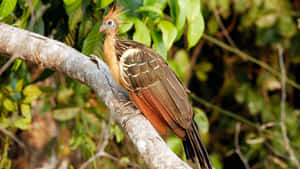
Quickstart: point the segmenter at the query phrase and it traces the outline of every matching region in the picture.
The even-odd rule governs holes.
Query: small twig
[[[82,165],[81,166],[79,169],[85,169],[89,163],[90,163],[97,158],[101,157],[105,157],[117,162],[121,165],[128,165],[132,166],[136,168],[141,168],[141,167],[134,163],[127,163],[122,161],[116,157],[113,156],[103,151],[104,152],[99,152],[96,154],[86,162]]]
[[[230,36],[229,33],[225,27],[222,21],[220,16],[219,11],[217,8],[214,8],[213,10],[214,16],[215,14],[216,19],[220,26],[225,37],[231,46],[235,47],[236,49],[237,47],[235,43]]]
[[[105,125],[102,125],[102,130],[100,142],[102,142],[102,144],[100,144],[98,143],[97,149],[97,153],[81,165],[80,169],[84,169],[92,162],[98,157],[103,156],[104,151],[106,146],[107,146],[110,135],[110,131],[111,125],[113,120],[112,113],[110,113],[108,125],[105,129]]]
[[[36,17],[34,13],[34,6],[32,2],[32,0],[26,0],[26,1],[28,4],[30,11],[31,15],[31,19],[29,25],[29,30],[33,30],[33,27],[36,21]]]
[[[1,67],[0,72],[0,77],[6,69],[19,57],[16,55],[12,55],[14,56],[10,57],[10,59]]]
[[[269,149],[277,156],[283,159],[288,160],[289,158],[282,154],[277,150],[269,143],[268,142],[264,142],[264,145]]]
[[[198,57],[201,51],[202,47],[204,44],[205,40],[201,40],[197,45],[194,50],[192,56],[191,63],[190,61],[189,69],[185,77],[184,83],[185,87],[188,87],[189,83],[191,78],[192,72],[196,63]]]
[[[239,56],[243,59],[248,60],[256,64],[265,69],[271,73],[275,76],[280,79],[282,78],[280,72],[277,71],[267,64],[255,58],[254,57],[247,54],[236,48],[232,47],[217,39],[211,36],[204,34],[203,33],[203,38],[221,47]],[[292,80],[288,78],[286,78],[286,83],[290,85],[299,90],[300,90],[300,84],[299,84]]]
[[[245,158],[240,149],[239,142],[239,136],[241,123],[239,122],[236,123],[235,134],[235,152],[236,152],[243,163],[246,169],[250,169],[250,167],[248,163],[248,160]]]
[[[25,150],[26,150],[26,147],[24,143],[20,140],[12,133],[4,128],[0,127],[0,131],[10,137],[21,147]]]
[[[286,92],[286,72],[284,67],[283,50],[281,46],[279,44],[278,49],[278,56],[280,65],[281,75],[281,88],[282,86],[281,93],[281,104],[280,102],[281,109],[281,113],[280,111],[281,117],[280,123],[283,139],[285,146],[285,148],[289,154],[290,158],[291,161],[295,164],[298,169],[300,169],[300,165],[290,144],[290,141],[287,135],[287,130],[285,124],[286,114],[285,110]]]

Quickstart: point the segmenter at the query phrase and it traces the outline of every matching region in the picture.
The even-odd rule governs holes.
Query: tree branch
[[[127,134],[140,153],[149,168],[156,169],[186,169],[190,167],[175,155],[168,147],[152,126],[139,111],[131,104],[127,106],[122,106],[124,103],[120,100],[128,100],[128,96],[125,90],[119,88],[111,76],[108,66],[102,61],[98,63],[99,67],[91,61],[91,59],[72,48],[60,42],[23,30],[4,24],[0,24],[0,53],[11,56],[16,55],[21,59],[42,65],[47,68],[61,72],[74,79],[90,87],[95,91],[111,112],[113,117]]]

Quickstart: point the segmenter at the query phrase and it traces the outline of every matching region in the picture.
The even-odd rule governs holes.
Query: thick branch
[[[144,117],[131,103],[129,106],[122,106],[124,100],[128,100],[127,92],[118,87],[112,78],[109,69],[105,63],[101,61],[99,64],[99,68],[86,56],[60,42],[23,30],[4,24],[0,24],[0,53],[11,56],[15,55],[22,59],[38,64],[42,65],[47,68],[61,72],[72,78],[81,82],[92,88],[98,95],[108,108],[112,114],[114,118],[128,135],[144,159],[149,168],[156,169],[181,169],[190,168],[187,164],[182,161],[171,151],[149,122]]]

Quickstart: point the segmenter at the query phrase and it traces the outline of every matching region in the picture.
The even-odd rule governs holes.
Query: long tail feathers
[[[192,161],[193,165],[196,169],[214,169],[214,168],[210,160],[207,152],[202,141],[198,132],[198,128],[195,122],[196,121],[193,121],[191,127],[191,128],[186,130],[186,139],[187,140],[183,141],[184,148],[186,155],[187,159]]]

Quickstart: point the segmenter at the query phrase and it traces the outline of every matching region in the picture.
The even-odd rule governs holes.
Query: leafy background
[[[300,161],[300,102],[299,79],[300,67],[300,35],[299,30],[300,0],[147,0],[116,0],[115,4],[124,6],[128,12],[123,15],[119,33],[122,39],[133,39],[150,46],[165,58],[182,81],[191,91],[191,100],[195,113],[195,119],[199,126],[199,130],[206,145],[216,169],[237,168],[266,168],[270,169],[283,168],[296,168],[296,163],[292,161],[280,126],[281,118],[281,77],[278,57],[279,51],[283,50],[287,80],[285,108],[286,118],[284,122],[287,129],[287,135],[296,160]],[[77,168],[96,153],[103,140],[103,134],[110,125],[109,143],[105,149],[112,157],[102,157],[90,164],[88,168],[146,168],[145,164],[128,138],[115,123],[110,124],[109,112],[91,89],[59,73],[17,59],[12,66],[0,76],[0,168],[33,168],[44,165],[59,165],[65,162],[68,168]],[[98,32],[103,17],[114,2],[109,0],[2,0],[0,7],[0,18],[2,22],[61,41],[87,55],[94,54],[103,59],[102,47],[104,35]],[[171,149],[185,160],[183,148],[180,140],[170,133],[164,137]],[[1,54],[0,65],[4,65],[10,58]]]

